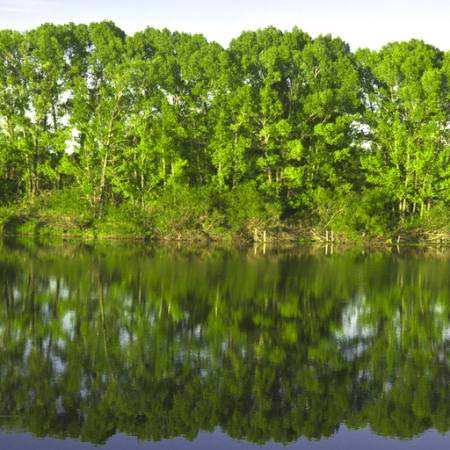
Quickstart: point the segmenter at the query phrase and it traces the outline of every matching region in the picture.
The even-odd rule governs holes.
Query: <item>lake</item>
[[[253,249],[158,246],[130,243],[35,242],[23,240],[4,240],[0,246],[0,448],[17,449],[170,449],[291,449],[332,450],[411,449],[437,450],[450,448],[450,251],[439,249],[394,249],[390,251],[321,248],[279,249]]]

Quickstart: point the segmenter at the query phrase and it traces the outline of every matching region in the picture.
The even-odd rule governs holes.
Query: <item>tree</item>
[[[441,183],[447,176],[449,164],[447,124],[449,120],[448,97],[448,84],[442,67],[444,54],[435,48],[420,41],[414,40],[408,42],[388,44],[379,53],[363,51],[358,54],[363,66],[369,68],[372,74],[366,99],[367,107],[365,115],[367,126],[367,148],[362,159],[363,165],[367,171],[367,179],[370,184],[382,191],[386,198],[387,207],[396,209],[402,218],[414,215],[423,216],[425,210],[429,209],[434,201],[442,200],[442,195],[445,190]]]

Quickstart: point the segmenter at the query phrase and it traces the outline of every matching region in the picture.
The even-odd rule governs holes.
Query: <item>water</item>
[[[22,241],[0,243],[0,449],[91,449],[94,445],[108,449],[271,449],[286,448],[319,450],[424,449],[437,450],[450,448],[450,252],[439,250],[406,250],[391,252],[350,250],[325,254],[324,250],[271,251],[226,249],[182,249],[126,244],[35,243]]]

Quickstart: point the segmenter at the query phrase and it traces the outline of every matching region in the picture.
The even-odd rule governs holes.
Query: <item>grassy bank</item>
[[[166,241],[267,243],[280,242],[295,243],[326,242],[380,245],[415,244],[450,244],[450,227],[439,214],[419,220],[404,222],[383,230],[357,229],[352,227],[352,208],[332,220],[291,220],[283,220],[275,211],[246,208],[218,207],[204,206],[194,198],[186,199],[173,203],[163,202],[147,207],[124,205],[119,207],[111,206],[96,214],[88,206],[77,199],[52,195],[0,208],[0,234],[5,235],[44,237],[48,236],[73,237],[87,240],[100,239],[130,239]]]

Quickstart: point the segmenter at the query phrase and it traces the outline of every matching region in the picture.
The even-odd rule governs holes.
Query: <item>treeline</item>
[[[379,236],[390,239],[413,232],[416,237],[440,238],[448,233],[450,218],[450,92],[450,54],[418,40],[388,44],[378,52],[363,49],[353,53],[343,40],[326,35],[314,39],[296,27],[288,33],[272,28],[243,33],[225,49],[201,36],[148,28],[129,37],[110,21],[85,25],[43,25],[29,32],[0,31],[0,205],[0,220],[5,231],[93,233],[163,236],[202,235],[212,238],[235,235],[251,237],[255,230],[267,230],[269,235],[320,236],[332,229],[338,237]]]
[[[0,429],[12,431],[22,430],[38,436],[69,437],[102,444],[112,435],[122,433],[153,441],[181,436],[193,439],[201,431],[212,431],[219,427],[232,438],[258,443],[273,441],[287,443],[303,437],[314,439],[331,436],[343,425],[352,429],[370,429],[378,435],[410,439],[433,428],[443,434],[450,431],[450,332],[449,253],[427,258],[410,253],[394,254],[350,252],[327,257],[323,254],[283,254],[263,257],[231,251],[191,252],[137,246],[81,245],[37,246],[18,243],[0,247]]]

